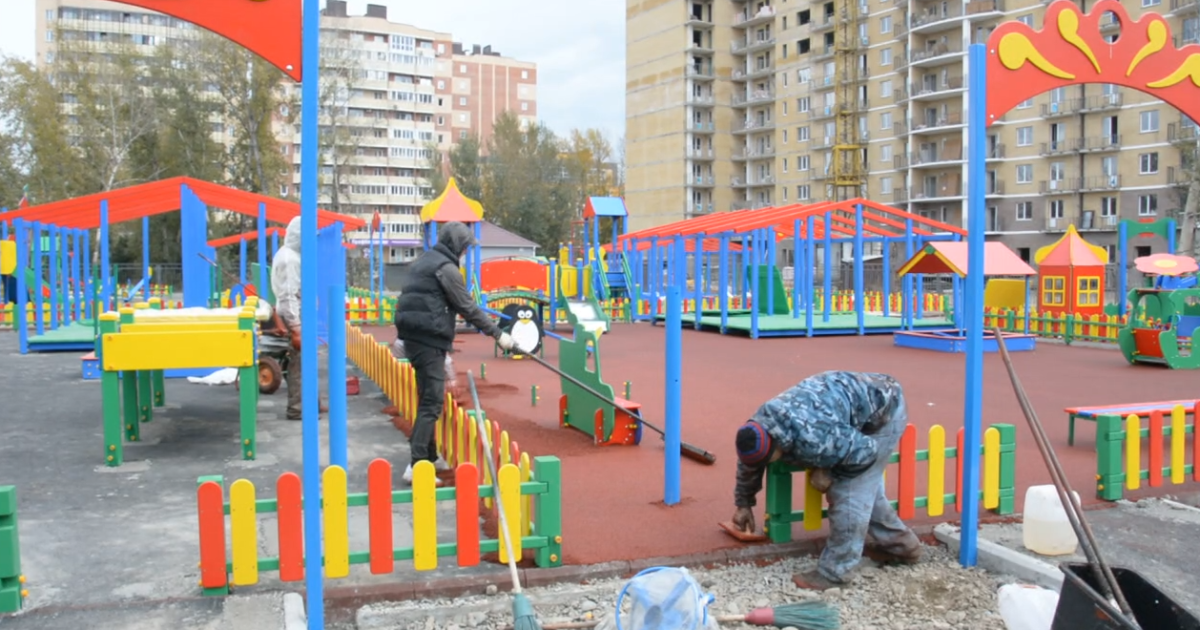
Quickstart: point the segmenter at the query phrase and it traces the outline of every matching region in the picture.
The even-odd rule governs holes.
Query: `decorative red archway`
[[[1200,45],[1190,44],[1178,49],[1174,46],[1167,21],[1158,13],[1147,13],[1135,21],[1118,0],[1099,0],[1089,13],[1084,13],[1070,0],[1055,0],[1046,10],[1043,27],[1040,31],[1018,21],[1006,22],[995,29],[987,40],[987,124],[991,125],[1019,103],[1044,92],[1063,86],[1096,83],[1116,84],[1143,92],[1172,105],[1193,120],[1200,120],[1200,101],[1197,90],[1200,86]],[[1101,32],[1101,17],[1111,11],[1120,23],[1120,34],[1114,43],[1107,42]]]

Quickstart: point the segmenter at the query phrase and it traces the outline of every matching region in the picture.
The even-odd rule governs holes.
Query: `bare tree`
[[[372,126],[355,126],[350,114],[350,102],[365,72],[359,60],[359,51],[351,47],[347,34],[343,32],[337,36],[325,39],[321,48],[321,78],[319,90],[320,117],[322,129],[319,146],[322,173],[320,177],[320,186],[328,191],[327,200],[322,200],[334,212],[345,212],[350,209],[354,176],[358,170],[353,161],[361,148],[361,138],[368,134],[388,133],[386,120],[371,118]]]

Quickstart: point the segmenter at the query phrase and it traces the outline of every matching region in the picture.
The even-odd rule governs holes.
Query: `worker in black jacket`
[[[448,464],[437,456],[435,426],[443,411],[445,392],[445,358],[452,349],[456,331],[456,315],[460,315],[469,323],[497,340],[499,346],[508,352],[516,345],[512,337],[502,331],[475,302],[464,281],[459,260],[474,242],[470,227],[460,222],[450,222],[440,226],[438,242],[433,248],[420,255],[410,266],[405,284],[398,299],[394,320],[398,338],[403,342],[405,354],[415,372],[418,401],[417,412],[410,441],[412,461],[404,473],[404,481],[411,483],[413,464],[420,461],[432,461],[438,470],[448,470]]]

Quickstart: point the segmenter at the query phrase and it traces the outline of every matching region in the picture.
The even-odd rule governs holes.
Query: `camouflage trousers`
[[[917,537],[899,518],[886,496],[883,475],[889,460],[907,424],[907,415],[904,401],[901,397],[894,412],[872,437],[878,443],[878,457],[870,468],[856,477],[848,479],[836,479],[826,494],[830,527],[830,533],[818,564],[818,571],[824,577],[834,582],[845,582],[847,574],[860,562],[867,534],[889,552],[904,555],[919,547],[920,543]]]

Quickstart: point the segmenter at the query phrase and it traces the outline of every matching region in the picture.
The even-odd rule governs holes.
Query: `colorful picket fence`
[[[1200,432],[1197,428],[1196,418],[1200,415],[1200,402],[1190,409],[1178,404],[1167,414],[1159,409],[1143,415],[1104,414],[1096,416],[1097,426],[1097,497],[1111,501],[1121,500],[1125,490],[1139,490],[1144,480],[1150,488],[1158,488],[1166,484],[1181,485],[1189,481],[1200,482]],[[1191,464],[1187,463],[1190,436]]]
[[[920,306],[925,313],[947,313],[951,305],[945,295],[927,293],[922,296],[913,296],[912,305],[914,310]],[[855,295],[853,291],[837,291],[832,294],[830,307],[833,314],[842,314],[855,313]],[[653,309],[655,315],[663,315],[665,311],[665,297],[660,296],[656,302],[649,299],[640,299],[636,307],[636,312],[642,316],[650,316]],[[865,312],[883,312],[884,296],[881,291],[868,291],[863,294],[864,308]],[[735,310],[751,308],[753,301],[752,297],[730,296],[728,300],[728,309]],[[893,313],[900,313],[904,303],[902,293],[894,292],[887,297],[888,312]],[[702,309],[707,310],[720,310],[720,296],[709,295],[702,298]],[[823,293],[819,291],[813,295],[814,311],[824,311],[825,303]],[[683,313],[687,314],[696,311],[696,299],[682,300]],[[783,296],[777,296],[776,299],[784,299],[791,309],[792,295],[790,290]]]
[[[479,566],[483,554],[499,552],[502,564],[510,558],[500,539],[482,538],[479,521],[481,500],[496,500],[493,485],[480,483],[476,464],[464,463],[456,467],[454,487],[438,488],[433,464],[424,461],[414,466],[412,490],[393,490],[393,468],[387,460],[376,459],[367,466],[367,492],[347,494],[347,472],[339,466],[326,467],[320,479],[324,577],[332,579],[347,577],[353,564],[368,564],[371,574],[392,573],[397,561],[411,561],[415,571],[437,570],[441,557],[452,556],[457,567]],[[302,483],[297,474],[288,471],[277,479],[275,499],[259,499],[254,484],[243,478],[232,483],[225,501],[222,476],[200,478],[198,492],[201,587],[206,595],[227,595],[230,587],[257,584],[263,571],[277,571],[282,583],[305,579]],[[522,515],[508,523],[513,559],[519,562],[530,552],[539,567],[561,566],[561,462],[552,456],[537,458],[535,476],[509,463],[498,470],[499,499],[507,513]],[[412,546],[396,548],[393,509],[396,504],[412,505]],[[260,514],[274,514],[277,522],[278,555],[259,557]],[[366,550],[351,550],[350,507],[367,507],[368,541]],[[438,540],[438,503],[454,505],[454,541]]]
[[[964,430],[959,428],[954,446],[947,447],[945,430],[940,424],[929,428],[927,449],[917,449],[917,428],[909,423],[890,459],[897,474],[897,498],[891,501],[900,518],[906,520],[917,517],[917,508],[924,508],[929,517],[943,516],[947,505],[952,505],[957,513],[962,511],[963,461],[957,454],[963,452]],[[778,543],[788,542],[792,540],[791,523],[799,522],[809,531],[820,529],[829,512],[823,504],[824,495],[806,481],[809,473],[805,472],[803,510],[793,510],[793,474],[802,470],[777,461],[768,467],[765,486],[764,530],[772,541]],[[981,448],[982,460],[980,497],[985,508],[1002,515],[1014,513],[1015,507],[1015,464],[1016,448],[1015,427],[1010,424],[994,424],[985,431]],[[926,495],[917,496],[917,475],[919,462],[926,462]],[[947,460],[954,460],[955,492],[947,492],[946,479],[948,472]]]

